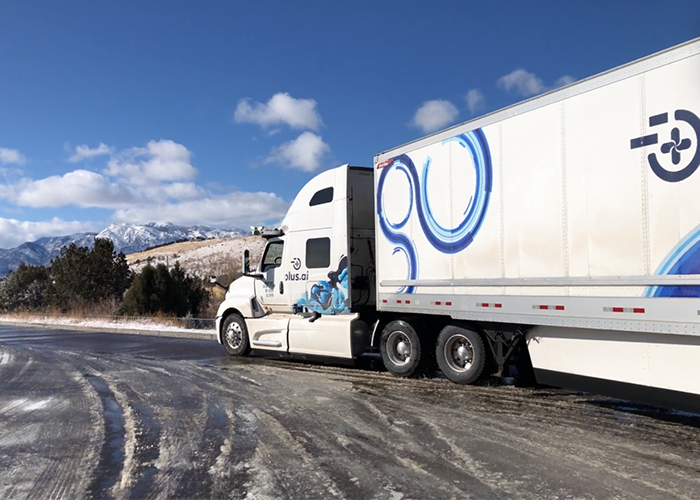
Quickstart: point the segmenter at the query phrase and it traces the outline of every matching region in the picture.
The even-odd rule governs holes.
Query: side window
[[[262,262],[261,271],[265,272],[271,269],[281,266],[283,247],[284,242],[280,241],[269,243],[265,251]]]
[[[318,191],[314,194],[309,203],[309,206],[314,206],[329,203],[333,200],[334,190],[333,192],[333,187],[329,187]]]
[[[310,269],[319,268],[328,268],[330,265],[330,245],[331,243],[330,238],[316,238],[307,240],[306,245],[306,267]]]

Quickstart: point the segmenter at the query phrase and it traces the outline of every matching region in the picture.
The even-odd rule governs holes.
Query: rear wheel
[[[387,370],[394,375],[404,377],[416,376],[422,374],[426,369],[429,363],[430,353],[424,351],[419,335],[410,324],[402,320],[397,320],[389,323],[382,331],[380,339],[380,347],[383,363]]]
[[[246,355],[251,351],[250,347],[247,329],[244,318],[237,314],[231,314],[225,318],[222,327],[222,338],[223,344],[229,354],[235,356]]]
[[[486,358],[485,348],[480,335],[473,331],[454,326],[446,326],[439,335],[436,350],[437,363],[445,376],[454,383],[469,384],[477,380],[483,372]]]

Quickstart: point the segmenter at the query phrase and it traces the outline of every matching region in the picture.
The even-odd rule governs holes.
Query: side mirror
[[[242,271],[243,275],[246,275],[250,273],[250,251],[247,249],[245,249],[243,254],[242,265]]]
[[[222,284],[218,282],[217,278],[218,277],[213,275],[209,277],[209,282],[214,285],[218,286],[226,290],[227,287],[223,286]]]

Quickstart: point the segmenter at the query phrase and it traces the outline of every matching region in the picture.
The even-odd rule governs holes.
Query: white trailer
[[[700,172],[700,38],[377,155],[372,169],[344,166],[318,174],[298,194],[280,228],[262,233],[270,239],[258,269],[231,284],[217,314],[218,339],[234,356],[258,349],[300,355],[353,359],[371,350],[380,352],[387,370],[399,376],[414,376],[427,370],[435,360],[446,377],[457,383],[472,383],[483,375],[532,367],[538,382],[700,411],[700,380],[692,374],[700,361]]]

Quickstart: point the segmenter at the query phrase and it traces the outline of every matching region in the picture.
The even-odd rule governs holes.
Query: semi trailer
[[[450,381],[469,385],[485,375],[532,374],[537,383],[593,392],[700,412],[700,256],[700,39],[696,39],[664,51],[375,155],[372,168],[345,165],[316,174],[297,194],[279,228],[254,230],[268,240],[259,264],[251,271],[246,251],[242,276],[229,285],[216,317],[217,339],[232,356],[259,350],[293,356],[355,359],[369,352],[379,353],[388,372],[410,378],[437,366]]]

